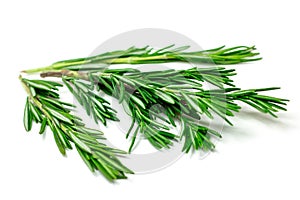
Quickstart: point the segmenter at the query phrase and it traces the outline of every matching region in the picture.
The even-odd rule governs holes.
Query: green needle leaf
[[[53,88],[47,84],[46,84],[42,82],[38,83],[33,81],[27,80],[26,79],[26,83],[31,86],[35,88],[41,89],[44,90],[50,90]]]
[[[24,111],[24,116],[23,121],[25,129],[27,132],[31,130],[32,126],[32,123],[33,119],[31,111],[29,105],[30,107],[29,99],[27,98]]]
[[[156,89],[155,94],[165,101],[171,104],[175,104],[175,102],[173,98],[166,93],[164,93],[158,90],[157,91]]]
[[[132,139],[128,152],[131,153],[132,151],[132,149],[134,145],[136,138],[139,128],[140,127],[137,127],[132,137]]]
[[[200,108],[196,102],[195,100],[194,100],[183,92],[181,92],[181,94],[188,103],[189,107],[190,105],[191,107],[192,108],[196,111],[200,113],[201,113],[201,109]]]
[[[122,76],[116,75],[114,76],[119,79],[121,81],[129,85],[134,86],[135,86],[135,83],[130,80],[129,79]]]
[[[42,117],[39,110],[31,103],[29,103],[29,107],[30,111],[35,119],[36,119],[37,122],[41,122],[42,121]]]
[[[87,154],[83,154],[85,153],[76,145],[75,146],[77,150],[77,151],[82,159],[88,167],[89,168],[91,172],[94,172],[95,171],[93,166],[92,164],[86,155]]]
[[[77,145],[83,150],[89,153],[91,153],[91,150],[86,144],[76,137],[74,133],[70,132],[69,133],[71,138],[74,142],[76,145]]]
[[[124,99],[125,89],[124,85],[122,82],[119,83],[120,87],[119,92],[120,90],[119,99],[119,103],[122,103]]]
[[[66,155],[66,151],[64,146],[61,141],[58,135],[56,128],[52,124],[50,120],[51,119],[47,119],[48,121],[48,125],[49,123],[50,128],[52,131],[56,144],[61,154],[65,156]]]
[[[43,118],[39,133],[39,134],[43,134],[45,131],[47,124],[47,118]]]
[[[141,108],[146,109],[146,107],[144,103],[138,98],[133,95],[131,95],[130,98],[131,99],[141,107]]]

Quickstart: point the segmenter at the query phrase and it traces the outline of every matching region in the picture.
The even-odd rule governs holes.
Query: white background
[[[1,129],[0,150],[1,154],[0,175],[0,199],[81,199],[163,199],[253,199],[299,199],[300,173],[300,150],[299,67],[300,40],[299,21],[299,7],[296,2],[291,0],[281,1],[235,1],[231,0],[223,1],[115,1],[104,2],[96,1],[85,1],[81,3],[74,1],[12,1],[0,2],[0,13],[1,29],[0,33],[1,83]],[[194,156],[185,156],[168,168],[155,173],[129,176],[130,179],[111,184],[100,176],[94,177],[75,154],[70,153],[67,159],[60,156],[50,134],[45,139],[36,133],[37,128],[30,133],[24,131],[22,122],[24,101],[26,96],[17,80],[19,72],[23,69],[44,66],[58,60],[86,56],[97,46],[114,35],[137,28],[160,28],[169,29],[181,33],[194,40],[204,48],[211,48],[225,44],[229,46],[238,45],[256,45],[264,59],[258,62],[244,65],[234,66],[238,72],[236,83],[243,88],[281,86],[282,90],[270,94],[290,99],[287,112],[280,114],[278,120],[248,111],[242,112],[233,120],[235,127],[225,127],[223,140],[217,144],[216,152],[201,160]]]

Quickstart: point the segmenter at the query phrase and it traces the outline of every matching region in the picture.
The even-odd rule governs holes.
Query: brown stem
[[[67,70],[59,70],[57,71],[50,71],[42,73],[39,75],[43,78],[48,77],[60,77],[65,76],[79,78],[84,80],[88,80],[88,77],[86,73],[73,71]]]

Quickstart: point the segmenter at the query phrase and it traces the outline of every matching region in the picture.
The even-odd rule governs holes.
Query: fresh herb
[[[261,93],[280,89],[276,87],[244,90],[235,86],[232,77],[236,75],[235,70],[222,67],[215,67],[211,66],[206,68],[195,67],[184,70],[178,70],[172,69],[168,70],[144,72],[133,68],[111,69],[108,65],[115,64],[137,64],[179,62],[229,64],[233,64],[257,60],[261,59],[255,51],[255,47],[238,46],[231,48],[222,47],[209,50],[193,52],[186,52],[187,46],[176,48],[172,45],[158,50],[148,47],[140,48],[132,47],[128,49],[110,52],[91,57],[60,61],[46,67],[22,71],[29,74],[39,72],[42,78],[55,77],[65,85],[96,123],[100,122],[106,126],[108,120],[119,121],[114,110],[106,99],[99,92],[103,92],[108,96],[115,98],[123,106],[124,110],[132,119],[131,125],[125,137],[132,139],[128,152],[132,152],[136,139],[140,134],[150,142],[156,149],[171,148],[174,142],[183,141],[183,152],[187,153],[193,150],[212,150],[214,146],[212,137],[221,138],[221,134],[207,125],[205,119],[213,120],[217,117],[221,118],[229,125],[233,125],[230,119],[242,108],[240,103],[247,104],[259,112],[276,117],[279,111],[285,111],[288,100],[271,96],[267,96]],[[28,95],[25,106],[24,117],[24,126],[26,131],[30,131],[34,122],[41,123],[40,134],[45,132],[46,127],[50,127],[60,152],[65,155],[67,150],[75,146],[78,152],[91,171],[99,171],[110,180],[125,178],[125,173],[133,173],[119,162],[117,156],[125,152],[111,148],[98,141],[104,138],[102,132],[86,128],[79,117],[73,112],[74,105],[61,101],[57,89],[63,85],[58,82],[20,78],[23,85]],[[170,131],[179,121],[181,125],[181,131],[174,133]]]
[[[75,148],[83,160],[92,172],[98,171],[102,173],[107,179],[111,181],[122,178],[126,178],[125,173],[134,173],[119,162],[117,156],[125,154],[126,152],[116,149],[111,148],[100,142],[97,140],[105,140],[103,133],[97,130],[86,128],[81,119],[73,114],[71,112],[74,105],[59,100],[58,87],[62,86],[61,84],[54,82],[42,80],[30,80],[20,77],[21,82],[28,94],[25,107],[24,116],[24,126],[27,131],[31,131],[32,123],[35,122],[41,124],[40,134],[44,134],[46,127],[49,127],[52,133],[59,151],[62,155],[66,155],[66,151]]]
[[[132,47],[125,50],[119,50],[105,53],[90,57],[72,59],[56,62],[49,66],[35,69],[24,70],[24,72],[29,73],[43,72],[43,71],[67,69],[70,70],[100,70],[112,64],[147,64],[173,62],[205,63],[214,63],[220,65],[234,64],[252,61],[260,60],[259,53],[255,52],[255,46],[248,47],[246,46],[239,46],[228,48],[224,46],[212,49],[190,52],[185,52],[190,46],[175,47],[175,44],[156,50],[152,47],[148,46],[142,48]]]
[[[205,116],[212,119],[217,115],[226,121],[229,125],[232,125],[229,118],[234,116],[234,113],[238,112],[242,109],[238,102],[243,102],[263,113],[269,114],[275,117],[277,112],[281,110],[286,110],[284,107],[288,100],[264,95],[260,94],[261,92],[275,90],[280,88],[269,88],[242,90],[234,85],[230,77],[236,75],[234,69],[227,69],[219,67],[212,68],[193,68],[185,70],[173,70],[142,72],[137,70],[105,69],[95,72],[71,72],[63,71],[62,78],[64,82],[68,81],[73,82],[84,81],[88,88],[94,87],[117,99],[128,115],[132,116],[132,128],[135,122],[139,126],[134,130],[130,129],[127,134],[127,138],[132,133],[132,142],[129,149],[130,153],[136,140],[137,132],[140,132],[156,149],[169,148],[179,138],[185,140],[183,150],[188,153],[192,146],[196,150],[200,149],[205,150],[212,150],[214,146],[210,139],[211,136],[221,137],[221,134],[205,126],[202,122],[201,118]],[[175,121],[181,121],[182,125],[182,132],[175,135],[168,130],[176,126]],[[97,104],[87,104],[93,107],[86,109],[89,115],[89,110],[98,110],[97,105],[104,101],[100,98]],[[217,89],[205,89],[204,84],[207,83],[213,85]],[[111,112],[107,109],[106,114],[108,117]],[[41,75],[45,76],[51,76],[51,73]],[[91,91],[86,90],[86,95]],[[103,118],[98,118],[104,123]],[[76,98],[78,91],[74,94]]]

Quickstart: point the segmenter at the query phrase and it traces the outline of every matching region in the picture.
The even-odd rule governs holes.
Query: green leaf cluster
[[[127,138],[132,133],[132,142],[129,149],[130,153],[136,140],[137,132],[140,132],[156,149],[169,148],[175,141],[184,139],[183,151],[188,153],[191,148],[195,150],[201,149],[204,150],[212,150],[214,146],[210,139],[212,137],[221,137],[221,134],[203,125],[201,118],[205,116],[212,119],[217,115],[223,119],[230,125],[232,125],[229,118],[234,116],[235,113],[240,111],[241,107],[238,102],[244,102],[260,112],[269,114],[275,117],[277,112],[281,110],[286,110],[284,107],[288,100],[269,96],[261,95],[261,92],[279,89],[280,88],[268,88],[244,90],[236,87],[230,77],[236,74],[234,69],[216,68],[193,68],[185,70],[173,70],[142,72],[128,72],[121,75],[116,75],[112,69],[106,70],[105,68],[102,72],[89,74],[93,81],[97,77],[105,75],[112,78],[104,84],[100,82],[93,82],[97,85],[100,84],[102,89],[107,85],[115,91],[109,94],[118,99],[123,106],[126,113],[132,117],[132,124],[127,134]],[[182,121],[182,131],[176,135],[170,132],[171,127],[176,127],[175,121]],[[204,83],[208,83],[216,87],[216,89],[204,89]],[[132,130],[135,123],[139,124],[135,130]]]
[[[118,160],[117,156],[127,153],[117,149],[110,148],[99,140],[105,140],[103,133],[97,130],[86,128],[82,120],[71,112],[74,105],[61,101],[57,92],[59,87],[63,85],[54,82],[42,80],[30,80],[23,78],[21,80],[23,85],[29,93],[26,101],[24,113],[24,126],[27,132],[31,130],[33,122],[41,124],[39,133],[43,134],[48,126],[52,133],[59,151],[62,155],[66,155],[66,151],[75,148],[83,160],[92,172],[98,171],[102,173],[107,179],[111,181],[122,178],[126,178],[126,173],[134,173],[127,168]]]
[[[146,139],[157,149],[170,148],[176,142],[182,142],[183,146],[182,151],[186,153],[199,150],[213,150],[215,146],[211,138],[222,138],[221,133],[209,127],[204,119],[214,120],[217,116],[224,120],[228,125],[232,125],[231,118],[242,109],[242,105],[246,104],[259,112],[276,117],[279,111],[286,111],[287,99],[265,95],[261,93],[280,89],[276,87],[243,90],[235,85],[232,77],[238,74],[233,69],[217,66],[209,66],[205,68],[195,67],[183,70],[174,69],[144,72],[134,68],[126,68],[112,69],[108,65],[117,64],[150,64],[171,62],[208,63],[214,63],[219,65],[234,64],[252,61],[260,60],[255,47],[239,46],[228,48],[222,47],[201,51],[187,52],[188,46],[176,47],[172,45],[157,50],[148,46],[141,48],[131,47],[125,50],[119,50],[105,53],[90,57],[59,61],[47,67],[23,71],[29,74],[39,72],[43,78],[50,76],[57,77],[62,81],[63,85],[55,81],[20,79],[28,95],[25,106],[24,115],[24,126],[26,131],[30,131],[34,122],[41,125],[39,133],[43,134],[48,126],[50,128],[60,152],[65,155],[67,150],[75,148],[83,160],[92,172],[99,171],[109,180],[126,178],[126,174],[134,173],[118,161],[118,156],[126,152],[109,147],[100,141],[105,139],[102,132],[87,128],[79,117],[74,112],[74,105],[60,100],[59,93],[59,87],[65,85],[85,110],[95,121],[106,125],[108,120],[118,121],[117,112],[99,92],[103,92],[108,96],[117,99],[125,111],[132,119],[131,125],[126,135],[131,141],[128,152],[132,153],[139,135]],[[170,130],[180,124],[181,130],[175,133]]]

